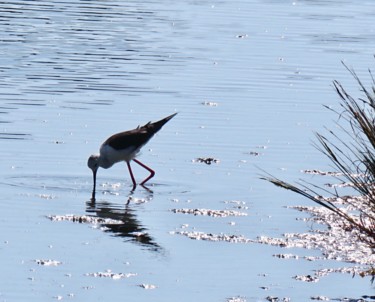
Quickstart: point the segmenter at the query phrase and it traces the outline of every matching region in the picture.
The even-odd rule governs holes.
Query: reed
[[[340,110],[335,112],[338,116],[335,131],[326,128],[327,134],[316,133],[317,142],[313,145],[324,154],[331,162],[337,179],[342,182],[349,183],[360,196],[360,202],[354,202],[349,198],[344,198],[336,189],[330,190],[325,187],[305,182],[300,182],[296,185],[286,182],[267,173],[261,177],[277,186],[297,193],[324,207],[335,214],[337,218],[343,221],[342,227],[356,235],[363,242],[375,252],[375,82],[370,70],[369,72],[372,80],[371,86],[368,90],[354,71],[343,63],[360,87],[363,97],[357,98],[352,97],[338,81],[333,81],[333,85],[340,98]],[[367,272],[374,277],[375,271],[371,269]],[[321,196],[322,191],[329,196],[325,197]],[[340,198],[341,204],[335,202]]]

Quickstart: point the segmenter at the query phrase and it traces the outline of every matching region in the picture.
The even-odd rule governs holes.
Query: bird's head
[[[87,163],[88,167],[92,170],[93,174],[93,185],[92,200],[95,201],[96,180],[96,177],[97,171],[99,167],[99,155],[91,155],[89,158]]]
[[[88,159],[87,166],[88,164],[88,166],[93,172],[95,174],[99,167],[99,155],[93,154],[95,155],[91,155]]]

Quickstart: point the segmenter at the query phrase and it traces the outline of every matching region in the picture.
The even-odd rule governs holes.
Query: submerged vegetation
[[[269,175],[262,178],[276,185],[304,196],[327,209],[340,221],[341,228],[356,237],[375,253],[375,246],[375,81],[370,70],[369,73],[372,80],[370,89],[366,88],[353,69],[349,68],[343,63],[345,67],[355,79],[359,86],[363,96],[359,98],[353,98],[337,80],[333,82],[334,87],[341,100],[341,109],[335,112],[338,117],[335,131],[328,129],[326,135],[316,133],[317,141],[314,146],[330,159],[335,171],[329,173],[344,185],[352,187],[359,195],[354,199],[341,194],[336,188],[331,191],[327,187],[305,182],[294,185]],[[365,274],[375,278],[375,269],[369,269]],[[323,198],[322,193],[328,195]]]

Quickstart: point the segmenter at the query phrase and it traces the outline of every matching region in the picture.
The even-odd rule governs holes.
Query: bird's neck
[[[102,168],[106,169],[110,168],[113,164],[112,162],[108,161],[109,160],[105,157],[101,156],[98,159],[98,165]]]

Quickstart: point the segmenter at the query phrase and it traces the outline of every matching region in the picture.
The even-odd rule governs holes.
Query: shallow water
[[[347,1],[224,1],[210,2],[104,1],[16,1],[0,3],[1,49],[0,71],[1,209],[1,268],[0,297],[2,301],[40,301],[57,299],[87,301],[101,301],[124,297],[141,301],[161,301],[177,299],[181,301],[224,301],[235,296],[251,301],[265,301],[268,296],[304,301],[320,294],[332,298],[357,298],[374,293],[370,281],[345,275],[332,274],[313,284],[294,280],[294,276],[311,274],[316,269],[349,265],[332,261],[281,260],[272,255],[287,252],[303,255],[320,255],[319,250],[290,250],[253,243],[210,242],[193,240],[175,233],[182,230],[219,234],[242,235],[252,240],[262,235],[278,237],[287,232],[306,232],[311,226],[295,219],[304,215],[284,207],[309,202],[259,179],[260,168],[289,181],[304,177],[302,169],[330,169],[328,161],[311,146],[314,131],[323,131],[323,126],[333,127],[336,116],[321,105],[339,108],[338,99],[331,85],[333,79],[340,80],[354,94],[359,90],[340,61],[344,61],[369,83],[367,68],[372,67],[374,46],[373,5],[371,1]],[[111,134],[162,118],[176,111],[180,113],[164,127],[143,150],[140,159],[157,171],[147,190],[141,187],[131,192],[131,182],[125,165],[119,164],[108,170],[98,170],[97,202],[91,202],[92,176],[86,165],[87,158]],[[234,210],[238,205],[232,201],[240,201],[247,216],[220,217],[196,216],[170,211],[179,208]],[[50,221],[48,215],[84,215],[121,221],[121,225]],[[117,280],[89,275],[110,270],[114,273],[136,274]],[[212,157],[220,161],[209,165],[194,161],[200,157]],[[56,260],[60,265],[39,265],[36,260]],[[147,176],[143,170],[133,167],[138,180]],[[146,289],[139,285],[155,285],[156,289]]]

